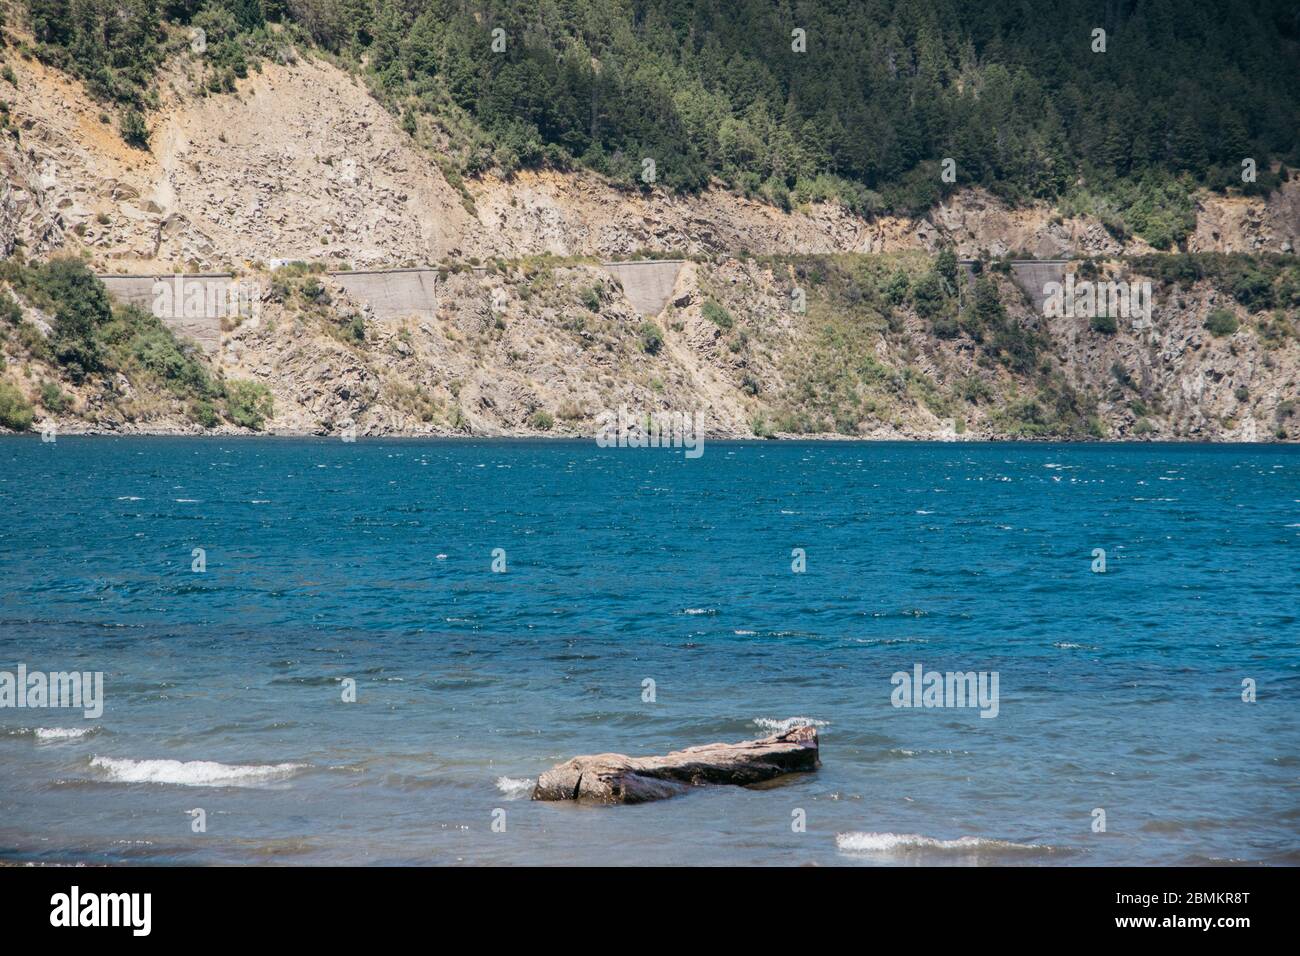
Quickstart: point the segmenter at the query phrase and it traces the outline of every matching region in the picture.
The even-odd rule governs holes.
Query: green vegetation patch
[[[156,315],[133,306],[112,305],[102,282],[81,258],[63,257],[32,265],[13,259],[0,263],[0,279],[8,283],[22,298],[53,317],[52,332],[48,340],[30,323],[21,321],[21,309],[8,293],[0,294],[0,322],[18,328],[18,341],[34,358],[51,364],[75,386],[100,378],[116,388],[116,376],[123,376],[141,396],[170,396],[192,419],[207,428],[219,425],[222,418],[247,428],[261,429],[272,411],[269,393],[261,384],[224,382],[214,377],[198,345],[178,338]],[[70,409],[70,400],[56,382],[46,382],[41,387],[40,402],[49,411],[57,413]],[[11,397],[10,406],[19,408]]]
[[[34,419],[34,412],[31,404],[15,386],[8,382],[0,380],[0,426],[15,431],[25,431],[29,429]]]
[[[266,420],[274,414],[274,402],[268,388],[261,383],[249,380],[228,380],[224,386],[225,415],[235,425],[255,431],[261,431],[265,426]]]
[[[1295,163],[1299,92],[1295,16],[1285,0],[1220,5],[1191,0],[1122,4],[1105,20],[1109,53],[1095,54],[1087,40],[1097,17],[1095,0],[1060,0],[1029,15],[1010,15],[999,5],[936,0],[886,0],[800,6],[793,20],[787,5],[738,0],[722,6],[697,0],[576,0],[541,5],[494,0],[24,0],[40,57],[81,77],[98,98],[141,112],[157,105],[155,72],[169,53],[189,56],[208,92],[228,92],[263,56],[291,57],[293,44],[311,45],[364,76],[410,136],[439,144],[451,183],[483,172],[585,166],[628,189],[700,190],[716,177],[738,191],[785,209],[815,201],[835,201],[861,214],[921,212],[959,186],[980,185],[1011,201],[1070,198],[1071,208],[1100,215],[1113,232],[1139,235],[1163,249],[1187,234],[1191,190],[1202,187],[1257,193],[1277,188],[1274,160]],[[122,135],[138,142],[140,130],[126,112]],[[1255,180],[1242,181],[1243,158],[1255,161]],[[192,53],[195,29],[203,30],[204,50]]]

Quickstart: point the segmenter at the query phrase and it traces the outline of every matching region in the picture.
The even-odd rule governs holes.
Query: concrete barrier
[[[438,274],[436,270],[425,268],[339,272],[329,272],[330,278],[336,282],[352,297],[371,306],[374,316],[381,321],[396,321],[410,317],[430,319],[436,315]]]
[[[657,315],[663,310],[672,294],[683,260],[646,260],[642,261],[610,262],[601,263],[604,270],[621,283],[625,294],[639,314],[649,316]]]
[[[1012,261],[1011,266],[1013,279],[1029,298],[1040,315],[1043,313],[1046,296],[1044,286],[1050,282],[1064,282],[1066,259],[1025,261]]]
[[[1024,291],[1037,311],[1041,314],[1047,297],[1043,288],[1048,282],[1064,282],[1066,260],[1011,260],[1011,279]],[[965,272],[967,291],[970,292],[974,279],[973,260],[961,260],[960,264]]]
[[[110,296],[121,303],[134,306],[158,316],[168,328],[179,335],[193,339],[210,355],[220,348],[223,319],[237,315],[240,309],[240,289],[231,274],[207,273],[203,274],[112,275],[99,276]]]
[[[256,280],[238,281],[228,273],[99,276],[109,294],[116,300],[155,314],[174,332],[195,339],[207,352],[215,352],[220,346],[223,319],[253,315],[250,290],[260,288]],[[372,307],[374,316],[381,321],[396,321],[407,317],[432,318],[437,310],[437,271],[432,269],[396,269],[326,273],[330,279],[338,283],[351,297]]]
[[[434,318],[438,307],[438,270],[425,268],[332,272],[328,275],[356,300],[370,304],[375,318],[383,321],[395,321],[410,317]],[[682,260],[649,260],[602,263],[602,268],[622,285],[625,294],[640,315],[656,315],[665,307],[675,286]],[[475,273],[484,274],[487,267],[475,267]]]
[[[249,302],[249,285],[225,273],[99,276],[112,298],[158,315],[174,332],[195,339],[207,352],[215,353],[220,346],[223,319],[248,312],[241,304]],[[408,268],[404,269],[333,272],[326,274],[357,301],[369,304],[379,321],[398,321],[407,317],[434,318],[438,307],[438,272],[430,268]],[[621,284],[625,295],[640,315],[655,316],[667,306],[684,260],[641,260],[601,263],[601,267]],[[1041,312],[1046,297],[1043,288],[1049,282],[1063,282],[1066,260],[1012,260],[1011,277]],[[968,291],[974,277],[972,260],[961,261]]]

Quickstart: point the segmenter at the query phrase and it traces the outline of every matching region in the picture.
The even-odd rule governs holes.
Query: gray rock
[[[531,799],[548,801],[571,800],[608,804],[632,804],[673,797],[694,786],[713,784],[753,785],[790,773],[815,771],[820,765],[818,735],[814,727],[804,726],[757,740],[697,746],[659,756],[634,758],[612,753],[576,757],[540,775]]]

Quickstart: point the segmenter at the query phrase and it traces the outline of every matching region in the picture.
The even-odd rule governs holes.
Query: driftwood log
[[[575,757],[540,775],[531,799],[551,801],[572,800],[609,804],[633,804],[675,796],[694,786],[712,784],[753,785],[788,773],[815,771],[820,765],[818,736],[815,727],[803,726],[761,739],[734,743],[714,743],[671,752],[666,755],[636,758],[610,753]]]

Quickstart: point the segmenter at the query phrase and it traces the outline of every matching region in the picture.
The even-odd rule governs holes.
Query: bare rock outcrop
[[[1262,202],[1256,197],[1208,194],[1202,196],[1198,204],[1196,229],[1187,242],[1188,250],[1194,252],[1214,251],[1251,253],[1272,252],[1288,253],[1300,248],[1300,179],[1293,176]]]
[[[609,804],[639,803],[675,796],[694,786],[713,784],[753,785],[790,773],[815,771],[820,765],[817,728],[803,725],[766,738],[729,744],[717,743],[687,748],[660,756],[634,758],[612,753],[576,757],[541,774],[532,794],[534,800],[554,801],[571,800]]]
[[[452,185],[441,166],[454,167],[440,134],[430,128],[414,139],[359,79],[324,59],[292,55],[262,62],[232,93],[207,95],[199,62],[184,52],[168,59],[158,75],[159,109],[149,111],[150,149],[127,147],[105,108],[78,81],[36,59],[9,58],[17,83],[3,94],[8,116],[0,128],[0,254],[11,254],[19,240],[30,257],[61,251],[89,254],[100,271],[223,270],[280,260],[324,260],[362,268],[537,255],[630,257],[647,250],[676,254],[785,254],[880,253],[954,246],[959,255],[1109,256],[1149,251],[1141,239],[1116,240],[1094,216],[1064,216],[1042,201],[1014,207],[978,186],[959,189],[923,216],[857,215],[835,203],[809,202],[785,211],[714,184],[694,194],[620,189],[589,171],[521,171],[505,179],[486,173]],[[1268,197],[1202,195],[1188,251],[1293,252],[1300,243],[1300,179],[1293,178]]]

